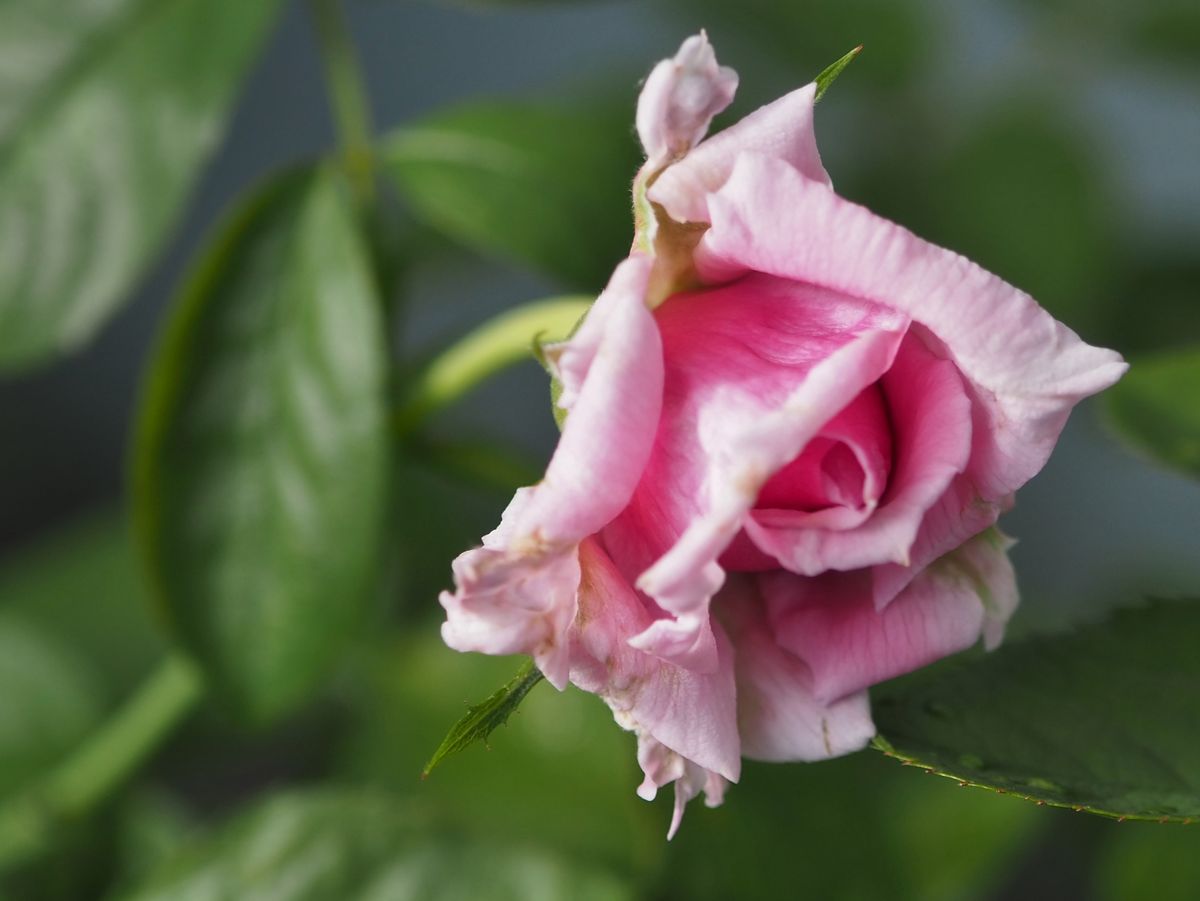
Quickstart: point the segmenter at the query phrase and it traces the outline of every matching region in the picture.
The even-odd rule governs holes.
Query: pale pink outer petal
[[[734,782],[740,771],[732,655],[727,639],[718,631],[719,664],[711,673],[698,673],[667,662],[629,646],[628,639],[645,629],[653,619],[648,609],[594,539],[580,544],[582,576],[579,592],[579,610],[572,636],[571,681],[581,688],[604,698],[623,727],[652,737],[685,758]]]
[[[638,578],[638,588],[650,595],[669,616],[655,622],[631,642],[634,646],[690,668],[709,672],[718,662],[707,610],[709,601],[723,583],[724,573],[716,561],[744,524],[763,484],[778,470],[794,458],[831,418],[890,367],[908,322],[899,317],[887,327],[867,328],[855,334],[843,333],[847,340],[814,366],[779,406],[767,410],[735,389],[717,390],[701,408],[695,427],[704,458],[703,505],[671,548]],[[711,366],[718,369],[722,361],[714,359]]]
[[[738,735],[732,651],[723,633],[716,633],[721,665],[711,674],[695,673],[630,647],[628,641],[652,620],[649,611],[593,538],[580,544],[581,577],[578,615],[572,636],[570,680],[579,687],[603,698],[612,710],[617,723],[638,735],[638,758],[646,777],[637,793],[650,801],[662,785],[675,781],[675,810],[668,838],[674,835],[687,801],[704,789],[709,807],[720,803],[726,783],[738,781],[741,759]]]
[[[759,576],[776,640],[808,664],[813,672],[815,697],[827,701],[856,693],[874,684],[908,672],[973,645],[982,635],[994,646],[1016,602],[1015,576],[1005,553],[1005,543],[987,531],[926,567],[882,612],[874,608],[869,571],[831,572],[811,579],[781,572]]]
[[[756,515],[746,522],[746,531],[757,546],[774,557],[786,568],[804,575],[816,575],[829,569],[850,570],[890,562],[909,566],[912,550],[927,511],[944,495],[952,480],[967,467],[972,445],[971,403],[953,363],[936,358],[914,330],[909,330],[892,365],[881,380],[890,412],[894,446],[894,463],[884,501],[862,523],[848,529],[811,528],[811,514],[793,515],[797,527],[789,528],[786,514],[767,518]]]
[[[663,361],[661,340],[654,319],[643,303],[652,261],[648,256],[634,255],[621,263],[574,337],[549,352],[564,385],[563,405],[570,412],[543,480],[531,489],[513,526],[515,542],[537,534],[545,543],[574,543],[604,527],[629,501],[650,454],[662,405]]]
[[[674,57],[658,63],[647,78],[639,97],[636,115],[637,132],[652,167],[664,164],[673,158],[682,156],[703,138],[713,117],[727,107],[734,97],[738,82],[737,74],[731,68],[719,66],[706,34],[702,32],[685,40]]]
[[[484,539],[484,547],[465,552],[454,563],[456,591],[440,595],[448,617],[441,631],[451,648],[495,654],[530,653],[548,680],[561,690],[568,681],[568,630],[575,616],[579,579],[578,542],[603,527],[628,503],[651,451],[662,402],[663,360],[658,330],[643,301],[651,260],[637,255],[621,263],[574,338],[551,350],[567,389],[570,412],[559,443],[541,483],[517,491],[498,528]]]
[[[910,553],[909,565],[885,564],[872,568],[872,591],[876,608],[883,609],[929,564],[996,523],[1002,513],[1011,508],[1013,500],[1011,495],[992,501],[982,499],[968,475],[962,475],[953,479],[948,489],[926,514]]]
[[[1019,605],[1019,595],[1015,572],[1007,552],[1016,542],[996,528],[981,533],[975,540],[965,544],[953,558],[951,565],[956,565],[975,587],[984,606],[985,620],[982,636],[985,650],[994,650],[1002,643],[1007,623]]]
[[[1047,459],[1074,403],[1113,384],[1128,367],[1117,353],[1087,345],[1028,296],[959,255],[923,241],[906,230],[836,195],[826,184],[807,178],[787,162],[754,153],[740,154],[728,182],[707,200],[712,224],[699,245],[695,259],[702,278],[721,283],[746,271],[764,272],[825,287],[893,307],[924,326],[944,344],[960,372],[967,378],[988,418],[984,428],[976,427],[970,472],[979,495],[990,502],[1004,498],[1039,471]]]
[[[675,836],[681,823],[687,803],[703,790],[707,807],[714,808],[722,803],[728,782],[717,773],[707,770],[686,759],[652,738],[645,736],[638,736],[638,759],[645,777],[637,791],[638,795],[647,801],[654,800],[660,787],[669,783],[674,783],[674,799],[673,812],[667,835],[668,842]]]
[[[567,684],[569,661],[568,631],[576,614],[576,592],[580,576],[577,553],[573,547],[569,549],[536,553],[476,548],[461,554],[453,563],[456,592],[442,592],[439,599],[448,616],[441,629],[444,642],[454,650],[499,655],[530,654],[545,677],[560,690]]]
[[[733,172],[738,154],[749,151],[784,161],[811,179],[827,184],[831,182],[820,158],[813,125],[813,112],[816,84],[811,83],[760,108],[700,144],[681,160],[663,171],[648,192],[649,199],[662,205],[673,219],[680,222],[710,222],[706,197],[721,188]]]
[[[716,614],[727,629],[735,650],[739,726],[743,757],[768,761],[814,761],[850,753],[865,747],[875,733],[865,690],[834,700],[818,700],[813,693],[813,676],[808,664],[776,642],[755,576],[734,574],[715,600]]]

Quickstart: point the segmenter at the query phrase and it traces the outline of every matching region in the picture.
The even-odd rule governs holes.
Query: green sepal
[[[863,45],[860,44],[836,61],[828,66],[818,74],[814,80],[817,87],[813,103],[820,101],[827,90],[839,76],[844,69],[854,60],[863,49]]]
[[[486,742],[493,731],[506,722],[532,688],[545,677],[529,659],[511,680],[479,704],[469,706],[467,712],[449,731],[422,771],[422,778],[426,778],[445,758],[462,751],[477,741]]]

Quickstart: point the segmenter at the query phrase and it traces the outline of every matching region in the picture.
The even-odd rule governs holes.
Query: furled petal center
[[[774,518],[772,511],[793,511],[812,513],[831,508],[859,509],[875,507],[886,488],[891,460],[890,430],[885,408],[877,386],[872,386],[863,392],[789,463],[768,480],[760,492],[754,508],[759,519]]]

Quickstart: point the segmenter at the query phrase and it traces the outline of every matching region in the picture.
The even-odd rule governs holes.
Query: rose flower
[[[994,648],[1018,600],[1006,539],[993,526],[1017,489],[1043,467],[1074,404],[1114,383],[1127,368],[1117,353],[1087,345],[1022,292],[953,252],[941,249],[834,193],[812,134],[815,83],[788,94],[705,141],[709,120],[732,100],[737,75],[719,66],[702,33],[651,72],[639,100],[636,126],[649,159],[634,184],[639,223],[634,246],[571,339],[546,349],[567,419],[542,482],[517,492],[498,529],[454,562],[455,592],[443,594],[445,642],[457,650],[529,655],[556,688],[572,683],[605,699],[619,724],[636,733],[646,799],[675,782],[674,833],[686,802],[703,789],[711,806],[739,776],[740,760],[811,761],[860,750],[873,735],[867,688],[981,641]]]

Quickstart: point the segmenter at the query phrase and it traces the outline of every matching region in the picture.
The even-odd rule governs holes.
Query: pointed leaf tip
[[[843,71],[857,56],[863,49],[864,45],[860,44],[821,71],[814,80],[817,86],[814,103],[819,101],[827,90]]]
[[[526,662],[511,680],[477,705],[469,706],[467,713],[451,728],[423,770],[421,775],[422,781],[447,757],[462,751],[477,741],[486,741],[494,730],[505,723],[531,689],[544,678],[531,660]]]

